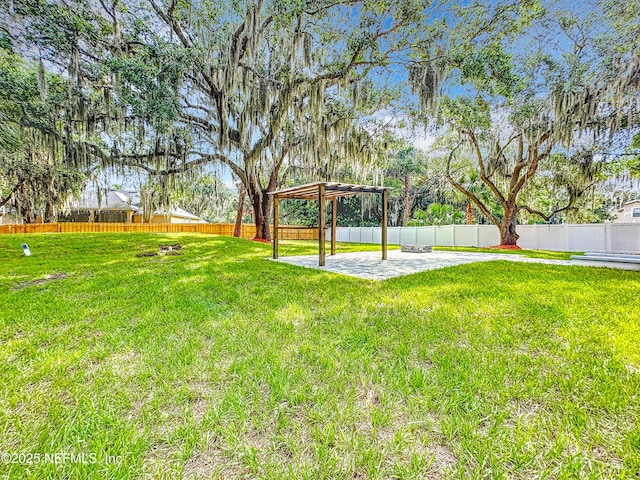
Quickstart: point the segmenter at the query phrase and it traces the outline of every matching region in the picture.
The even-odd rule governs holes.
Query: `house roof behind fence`
[[[103,192],[99,197],[97,191],[93,190],[83,192],[78,200],[72,200],[69,207],[74,210],[123,210],[138,211],[139,209],[134,203],[130,197],[123,192],[111,190]]]
[[[143,210],[139,191],[129,190],[114,190],[104,191],[100,198],[95,190],[83,192],[78,200],[72,200],[69,204],[70,210],[98,210],[105,211],[114,210],[118,211],[127,210],[140,214]],[[154,211],[154,215],[164,215],[205,222],[201,218],[179,207],[172,207],[170,208],[161,208]]]

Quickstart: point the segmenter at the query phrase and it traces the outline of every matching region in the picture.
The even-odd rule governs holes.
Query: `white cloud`
[[[429,150],[435,141],[437,136],[431,133],[427,132],[423,132],[422,134],[415,137],[413,142],[415,149],[425,150]]]

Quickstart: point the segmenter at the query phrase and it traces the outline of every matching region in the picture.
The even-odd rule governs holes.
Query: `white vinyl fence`
[[[640,224],[605,223],[601,224],[518,225],[517,232],[520,236],[518,243],[521,248],[558,251],[573,251],[582,252],[587,251],[625,253],[640,253]],[[494,225],[448,225],[442,226],[408,227],[388,227],[388,244],[421,244],[435,246],[464,246],[485,247],[499,244],[499,231]],[[337,240],[342,242],[381,243],[381,227],[337,227]],[[330,237],[330,229],[326,237]]]

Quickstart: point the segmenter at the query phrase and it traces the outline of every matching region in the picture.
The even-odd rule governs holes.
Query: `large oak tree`
[[[471,22],[458,24],[445,42],[424,52],[417,51],[410,79],[426,110],[433,114],[427,119],[446,127],[448,142],[445,164],[446,176],[452,186],[466,197],[500,230],[500,245],[516,245],[518,214],[525,211],[545,220],[574,207],[577,200],[593,187],[597,172],[598,151],[620,130],[633,127],[638,121],[638,88],[640,84],[640,61],[637,55],[637,39],[622,38],[610,9],[633,16],[621,3],[612,0],[591,11],[570,11],[559,9],[545,9],[533,2],[523,11],[511,10],[498,29],[492,27],[479,39],[477,35],[490,8],[478,8]],[[543,173],[555,176],[564,186],[566,203],[541,211],[526,203],[522,194],[535,177]],[[452,173],[452,167],[462,158],[470,159],[475,165],[477,175],[491,193],[499,209],[494,209]],[[443,84],[446,78],[453,86],[445,96],[430,86]],[[440,69],[434,69],[433,51],[438,52]],[[571,167],[563,169],[563,162]]]
[[[424,13],[421,2],[373,2],[313,0],[299,2],[251,0],[239,2],[189,2],[149,0],[140,4],[123,0],[91,2],[83,0],[15,0],[11,16],[16,25],[8,33],[27,39],[24,52],[36,45],[46,64],[64,69],[70,83],[69,122],[59,139],[69,152],[76,152],[79,163],[97,163],[105,167],[138,168],[157,178],[187,172],[214,161],[227,165],[247,189],[259,238],[270,238],[268,223],[271,199],[266,193],[276,188],[289,169],[294,169],[307,179],[330,179],[340,161],[363,165],[368,162],[370,136],[359,121],[388,101],[381,88],[383,77],[371,77],[375,70],[387,66],[393,54],[406,46],[408,30]]]

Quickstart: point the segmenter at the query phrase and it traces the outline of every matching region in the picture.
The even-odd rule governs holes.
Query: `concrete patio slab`
[[[521,255],[511,254],[435,251],[428,253],[409,253],[398,250],[390,250],[386,261],[381,260],[381,255],[380,251],[343,253],[332,256],[326,255],[326,263],[325,267],[318,267],[318,255],[280,257],[277,261],[299,266],[348,275],[360,278],[376,280],[381,280],[430,270],[477,262],[483,262],[499,260],[528,263],[538,263],[558,265],[571,265],[571,261],[528,258]]]

